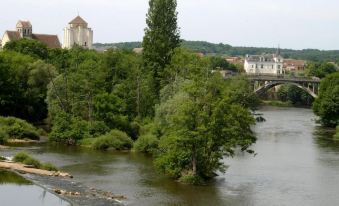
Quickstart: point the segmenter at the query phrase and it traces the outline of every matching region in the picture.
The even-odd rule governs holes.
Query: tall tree
[[[325,77],[321,82],[320,87],[319,96],[316,100],[313,105],[313,109],[316,114],[321,118],[321,121],[324,126],[335,127],[339,124],[339,72],[336,72]]]
[[[146,21],[147,27],[145,30],[145,35],[143,41],[143,49],[144,47],[143,55],[145,67],[150,71],[153,77],[153,82],[154,90],[158,97],[161,86],[163,76],[163,72],[166,66],[170,63],[174,49],[180,46],[180,35],[179,29],[177,25],[177,13],[176,9],[177,5],[177,0],[149,0],[149,8]]]

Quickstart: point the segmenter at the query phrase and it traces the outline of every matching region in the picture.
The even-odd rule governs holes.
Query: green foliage
[[[231,90],[234,90],[220,76],[214,75],[181,82],[174,93],[162,99],[161,104],[157,107],[155,121],[161,129],[161,136],[159,144],[159,152],[156,158],[156,166],[162,171],[172,177],[177,178],[187,175],[198,176],[204,178],[212,178],[217,170],[224,171],[224,167],[220,160],[226,155],[233,155],[236,148],[239,147],[244,151],[256,140],[250,128],[255,122],[248,109],[242,106],[243,102],[248,103],[242,99],[233,98]]]
[[[245,56],[246,54],[255,55],[259,55],[263,53],[275,53],[277,48],[240,47],[236,47],[226,44],[220,43],[216,44],[203,41],[191,41],[183,40],[181,44],[183,48],[191,50],[194,52],[201,53],[209,55],[215,55],[238,56]],[[299,59],[318,62],[334,62],[339,63],[339,51],[337,50],[327,51],[312,49],[295,50],[289,49],[281,49],[281,53],[284,58],[288,58]],[[134,48],[141,47],[142,42],[123,42],[125,43],[105,44],[95,44],[96,48],[103,50],[107,48],[112,48],[116,47],[122,49],[130,49]]]
[[[327,75],[335,72],[339,70],[338,69],[337,66],[332,63],[310,63],[307,67],[307,69],[306,69],[309,76],[313,76],[321,78],[323,78]]]
[[[157,137],[151,134],[146,134],[148,135],[143,135],[138,138],[134,144],[134,149],[139,152],[147,153],[152,154],[156,152],[158,148],[159,140]]]
[[[203,185],[205,181],[204,180],[204,179],[199,176],[194,175],[190,174],[186,174],[182,176],[179,179],[180,182],[185,184],[196,185]]]
[[[143,51],[143,56],[144,64],[151,74],[153,79],[153,87],[158,97],[161,86],[160,85],[162,80],[165,76],[163,72],[165,68],[171,61],[174,49],[180,46],[180,38],[179,29],[177,25],[177,13],[176,9],[177,5],[177,0],[149,0],[149,8],[146,21],[147,25],[144,36],[142,45],[144,50]]]
[[[44,164],[39,161],[40,160],[35,159],[26,153],[24,152],[19,152],[13,157],[13,161],[16,162],[17,162],[32,166],[35,168],[40,169],[51,171],[58,171],[57,167],[50,163],[46,163]]]
[[[247,108],[254,110],[257,108],[260,103],[260,100],[258,96],[254,93],[250,83],[246,78],[242,77],[234,77],[229,79],[225,82],[228,88],[229,89],[225,90],[226,94],[229,98],[229,102],[236,104],[240,104],[242,107]]]
[[[0,53],[0,80],[1,84],[0,103],[1,108],[0,115],[7,116],[13,116],[32,121],[39,121],[47,117],[47,106],[45,101],[46,97],[47,85],[56,75],[55,68],[51,65],[47,64],[40,60],[35,60],[28,56],[11,51],[5,51]]]
[[[339,140],[339,125],[337,125],[336,130],[336,134],[334,135],[334,139]]]
[[[3,139],[11,138],[14,139],[22,139],[26,138],[34,140],[39,140],[39,133],[38,131],[35,127],[24,120],[12,117],[0,117],[0,138],[3,137]]]
[[[211,65],[212,69],[217,70],[230,70],[236,72],[238,71],[237,67],[234,65],[229,63],[225,58],[217,56],[212,56],[211,58],[210,56]]]
[[[13,157],[13,161],[16,162],[21,162],[21,163],[27,159],[31,157],[26,153],[24,152],[20,152],[18,153]]]
[[[2,144],[6,143],[6,142],[9,137],[8,133],[2,128],[0,126],[0,144]]]
[[[277,93],[278,97],[278,99],[284,102],[289,102],[294,105],[304,105],[311,106],[314,100],[314,98],[305,91],[293,85],[282,85],[279,89]]]
[[[121,131],[117,130],[113,130],[108,133],[99,137],[94,139],[92,143],[92,147],[97,150],[106,150],[110,148],[117,150],[131,149],[133,145],[133,142],[131,138],[125,133]]]
[[[51,163],[44,163],[46,164],[42,164],[41,169],[49,171],[58,171],[58,168]]]
[[[8,50],[13,51],[32,56],[32,57],[42,59],[46,59],[48,55],[48,52],[47,45],[35,40],[26,38],[21,38],[23,39],[8,42],[4,47],[4,50]]]
[[[34,167],[35,168],[41,168],[42,166],[42,164],[40,163],[41,162],[31,157],[27,157],[22,163],[26,165],[30,165]]]
[[[49,136],[50,140],[52,141],[64,143],[72,145],[74,145],[81,139],[90,137],[90,129],[89,124],[88,122],[76,117],[72,117],[71,115],[64,113],[60,113],[60,114],[56,116],[53,122],[53,127],[51,132]]]
[[[316,114],[321,118],[321,121],[324,126],[334,127],[338,125],[339,123],[339,72],[336,72],[325,77],[321,82],[320,87],[319,96],[316,100],[313,105],[313,109]]]

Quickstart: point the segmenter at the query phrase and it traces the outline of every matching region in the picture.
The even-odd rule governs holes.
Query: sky
[[[181,38],[188,40],[198,40],[228,44],[236,46],[277,47],[279,44],[281,48],[303,49],[310,48],[326,50],[339,50],[339,0],[178,0],[178,23],[181,33]],[[1,0],[0,15],[0,36],[7,30],[14,30],[17,20],[28,20],[33,24],[33,33],[57,34],[61,42],[63,41],[63,28],[79,13],[89,24],[94,31],[94,42],[107,43],[133,41],[142,41],[146,25],[145,20],[148,7],[148,0]]]

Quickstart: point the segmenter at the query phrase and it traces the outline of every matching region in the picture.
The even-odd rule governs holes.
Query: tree
[[[203,179],[212,178],[217,170],[224,171],[224,167],[221,161],[224,155],[233,155],[235,148],[240,147],[243,151],[248,150],[248,148],[256,139],[251,130],[250,125],[254,124],[254,120],[249,111],[249,110],[236,103],[233,103],[228,95],[226,84],[220,75],[216,75],[206,78],[194,80],[184,80],[177,86],[177,90],[173,95],[163,96],[161,103],[156,110],[155,122],[160,126],[161,134],[159,145],[159,152],[156,158],[156,165],[159,169],[172,177],[191,182],[198,183]]]
[[[149,8],[146,21],[147,27],[145,30],[145,34],[142,45],[144,49],[143,54],[144,64],[151,74],[153,78],[153,83],[154,91],[158,97],[161,86],[161,82],[164,77],[163,72],[165,68],[170,62],[173,54],[173,50],[180,46],[180,40],[179,29],[177,25],[177,13],[176,9],[177,5],[177,0],[149,0]]]
[[[38,41],[30,39],[24,38],[21,39],[16,41],[7,42],[3,49],[6,50],[15,51],[24,54],[29,55],[35,58],[44,59],[46,59],[48,56],[48,50],[46,45]]]
[[[41,121],[47,117],[47,106],[45,102],[47,87],[49,83],[57,74],[53,66],[42,61],[33,59],[32,57],[11,51],[5,51],[0,53],[0,83],[1,87],[0,98],[0,107],[1,105],[0,115],[9,116],[13,116],[25,119],[31,121]]]
[[[332,63],[312,63],[308,65],[307,70],[309,76],[313,76],[321,78],[323,78],[327,75],[333,73],[337,71],[337,66]]]
[[[324,126],[335,127],[339,124],[339,72],[338,72],[331,74],[324,78],[321,82],[320,87],[319,96],[315,101],[313,107],[314,112],[321,118],[321,121]]]

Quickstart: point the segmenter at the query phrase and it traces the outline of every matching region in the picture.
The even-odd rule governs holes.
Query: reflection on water
[[[52,162],[66,171],[74,175],[76,181],[80,181],[87,185],[127,196],[129,205],[143,205],[147,206],[158,205],[211,205],[215,206],[230,205],[234,206],[253,205],[265,206],[278,205],[302,205],[327,206],[338,205],[339,201],[339,148],[339,143],[332,140],[333,131],[324,130],[315,124],[315,117],[311,110],[307,109],[266,107],[260,111],[267,121],[256,125],[254,129],[258,137],[258,141],[253,147],[257,154],[256,156],[240,153],[233,159],[227,158],[223,161],[230,166],[226,174],[222,174],[207,186],[199,187],[180,184],[165,177],[154,170],[151,157],[135,153],[109,152],[105,153],[82,149],[52,145],[40,146],[32,146],[24,148],[43,161]],[[23,148],[5,152],[10,155]]]
[[[43,189],[34,185],[30,182],[15,173],[3,170],[0,170],[0,205],[3,206],[70,206],[70,205],[56,196],[47,192]]]

